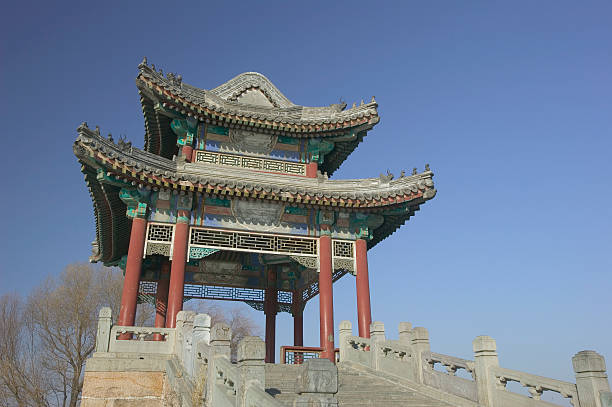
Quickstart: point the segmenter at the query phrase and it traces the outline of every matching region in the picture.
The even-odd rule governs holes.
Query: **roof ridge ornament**
[[[147,57],[145,56],[144,56],[141,62],[138,66],[139,69],[142,69],[143,67],[147,67],[148,65]]]
[[[269,79],[262,74],[257,72],[244,72],[215,88],[210,90],[210,92],[225,100],[234,101],[241,95],[248,90],[254,88],[258,89],[269,99],[271,103],[277,107],[284,108],[295,107],[296,105],[289,100]]]

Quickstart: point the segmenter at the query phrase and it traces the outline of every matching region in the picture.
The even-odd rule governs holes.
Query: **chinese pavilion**
[[[320,107],[294,105],[263,75],[249,71],[209,91],[183,83],[181,75],[159,72],[144,59],[136,80],[144,115],[145,141],[142,151],[123,139],[116,141],[82,123],[74,148],[93,202],[96,225],[91,261],[123,268],[125,275],[118,325],[133,326],[137,302],[150,295],[156,305],[155,327],[173,327],[185,299],[200,298],[242,301],[266,314],[266,360],[273,363],[276,313],[289,311],[294,317],[294,346],[303,346],[302,312],[308,300],[320,295],[320,356],[334,360],[333,283],[346,274],[355,275],[359,337],[368,337],[371,320],[367,252],[407,221],[436,191],[427,165],[424,172],[395,178],[390,174],[358,180],[333,180],[328,178],[379,121],[376,100],[348,108],[344,103]]]

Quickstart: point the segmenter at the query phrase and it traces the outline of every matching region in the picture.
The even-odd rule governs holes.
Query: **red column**
[[[307,164],[306,165],[306,177],[312,178],[316,178],[317,177],[317,173],[318,167],[317,162],[311,162]]]
[[[189,225],[189,211],[178,210],[178,222],[175,227],[173,243],[174,244],[171,268],[166,323],[166,328],[175,328],[176,324],[176,316],[181,309],[182,311],[186,260],[187,256]]]
[[[303,310],[301,305],[301,301],[302,291],[295,291],[293,294],[293,305],[294,339],[294,346],[303,346]]]
[[[155,328],[165,328],[166,314],[168,302],[169,282],[170,266],[168,260],[164,259],[162,262],[159,280],[157,284],[156,299],[156,305]],[[162,340],[162,335],[155,334],[153,339],[158,341]]]
[[[358,326],[359,336],[365,338],[370,338],[371,311],[370,302],[370,296],[368,270],[367,253],[367,245],[366,241],[362,239],[358,239],[355,243],[356,251],[356,282],[357,302]]]
[[[327,358],[335,363],[334,350],[334,333],[333,310],[332,272],[331,240],[331,236],[321,236],[319,240],[319,292],[320,314],[320,345],[323,350],[320,358]]]
[[[189,145],[186,145],[182,147],[182,152],[184,157],[187,162],[192,162],[193,148],[193,147]]]
[[[120,311],[117,323],[120,326],[133,326],[135,321],[135,317],[140,278],[142,261],[144,250],[147,223],[146,219],[134,217],[132,223],[125,275],[124,280]],[[120,337],[120,339],[129,339],[132,336]]]
[[[265,293],[264,306],[264,310],[266,317],[266,323],[265,342],[266,348],[265,363],[275,363],[275,329],[277,309],[277,300],[276,277],[276,270],[272,269],[267,269],[268,279],[268,286]]]

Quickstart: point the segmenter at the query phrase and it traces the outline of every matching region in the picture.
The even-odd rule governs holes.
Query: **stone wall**
[[[172,406],[176,397],[168,386],[167,378],[165,372],[134,371],[126,372],[85,372],[81,407],[118,407],[123,406],[127,407],[148,406],[153,407]]]

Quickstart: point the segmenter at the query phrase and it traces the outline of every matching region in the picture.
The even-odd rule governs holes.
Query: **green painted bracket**
[[[123,188],[124,187],[131,187],[131,183],[125,182],[127,181],[120,180],[115,177],[111,175],[109,176],[105,170],[101,168],[97,169],[96,179],[101,183],[108,184],[114,186]]]
[[[190,145],[193,143],[194,138],[197,133],[197,121],[192,118],[187,118],[185,119],[173,119],[170,124],[172,130],[177,136],[177,143],[179,146]]]
[[[150,196],[150,191],[145,189],[127,188],[122,188],[119,194],[119,198],[127,205],[126,216],[131,219],[136,217],[145,219]]]
[[[369,214],[355,213],[351,215],[349,223],[350,229],[354,231],[358,238],[369,239],[370,241],[374,237],[373,233],[375,229],[381,226],[384,222],[384,216],[376,214]]]
[[[286,214],[299,215],[307,216],[309,214],[309,210],[305,208],[303,208],[287,206],[284,211]]]
[[[307,149],[311,156],[311,160],[320,164],[323,164],[324,160],[324,156],[329,153],[333,150],[335,145],[333,142],[317,138],[309,140]]]

